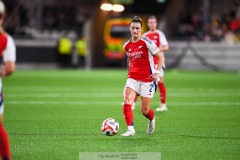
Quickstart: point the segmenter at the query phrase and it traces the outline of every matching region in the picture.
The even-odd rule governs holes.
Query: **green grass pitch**
[[[166,72],[165,80],[167,88],[168,97],[167,99],[169,110],[163,113],[155,112],[156,120],[156,129],[153,135],[146,135],[147,124],[147,120],[141,113],[139,109],[139,101],[134,112],[134,120],[136,133],[136,137],[121,137],[120,134],[126,131],[126,128],[121,106],[123,89],[126,81],[126,70],[103,70],[87,71],[77,70],[73,71],[67,70],[61,71],[18,71],[10,77],[3,80],[5,101],[4,124],[10,136],[12,156],[14,160],[77,160],[79,156],[79,152],[161,152],[161,160],[190,160],[194,159],[201,160],[231,160],[240,159],[240,76],[238,73],[216,72],[192,72],[170,71]],[[110,117],[115,118],[120,124],[120,131],[118,135],[110,137],[103,135],[100,129],[101,124],[105,119]],[[157,92],[153,99],[151,107],[155,109],[159,104]]]

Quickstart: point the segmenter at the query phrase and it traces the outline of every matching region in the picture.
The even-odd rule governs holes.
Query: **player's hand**
[[[155,83],[158,79],[159,77],[159,74],[157,73],[155,73],[151,75],[150,76]]]

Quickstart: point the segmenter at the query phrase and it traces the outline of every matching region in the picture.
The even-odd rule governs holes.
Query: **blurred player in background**
[[[14,42],[10,35],[9,35],[3,30],[2,25],[3,21],[5,17],[5,7],[2,1],[0,1],[0,56],[2,60],[3,58],[3,67],[0,68],[0,156],[2,159],[3,160],[9,160],[11,159],[10,150],[10,144],[7,132],[3,126],[3,113],[4,107],[3,100],[2,85],[1,78],[4,77],[11,75],[14,71],[15,70],[16,50]]]
[[[169,50],[169,48],[167,40],[164,34],[164,33],[159,30],[157,30],[157,20],[155,16],[150,16],[148,19],[148,23],[149,31],[147,31],[144,35],[154,42],[160,49],[161,52],[164,52]],[[164,82],[164,72],[165,64],[163,64],[163,68],[161,70],[160,75],[160,79],[158,82],[158,86],[160,98],[161,104],[157,109],[156,107],[156,111],[167,111],[166,98],[166,88]],[[139,96],[137,96],[134,101],[132,108],[134,111],[136,100],[137,102],[138,97]],[[158,59],[157,57],[154,57],[154,64],[157,65],[159,60]]]
[[[150,108],[150,104],[153,96],[156,90],[156,82],[159,78],[160,71],[164,62],[164,58],[163,54],[160,50],[156,45],[156,44],[146,37],[141,35],[142,29],[142,20],[136,15],[132,20],[130,24],[130,31],[132,36],[130,40],[125,43],[123,47],[128,57],[128,78],[124,90],[124,98],[123,111],[125,119],[128,129],[129,130],[121,135],[124,136],[134,136],[135,134],[133,119],[133,112],[131,108],[134,102],[135,97],[140,94],[141,98],[141,111],[144,116],[149,120],[147,131],[148,134],[152,134],[155,129],[155,122],[154,111]],[[158,61],[157,67],[154,62],[154,57],[157,57]]]

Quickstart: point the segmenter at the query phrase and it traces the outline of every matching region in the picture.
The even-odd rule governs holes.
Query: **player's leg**
[[[131,107],[134,101],[134,99],[136,95],[136,93],[132,88],[126,87],[124,91],[124,97],[123,112],[127,127],[128,127],[128,131],[121,135],[124,136],[134,136],[135,134],[133,119],[133,113]]]
[[[156,107],[156,111],[167,111],[168,109],[166,103],[166,87],[164,83],[164,72],[165,71],[161,70],[160,77],[160,81],[158,81],[158,85],[159,95],[161,103],[161,104],[157,109]]]
[[[10,144],[9,140],[8,135],[3,125],[3,106],[1,106],[0,109],[0,158],[3,160],[9,160],[11,159],[10,148]]]
[[[124,101],[123,108],[123,112],[127,127],[128,127],[128,131],[122,134],[122,136],[134,136],[135,134],[133,118],[133,113],[131,107],[134,102],[134,100],[136,96],[136,90],[138,90],[138,86],[137,81],[136,81],[132,79],[128,79],[125,87],[123,95],[124,95]]]
[[[155,84],[151,82],[152,83],[144,83],[144,85],[141,85],[141,111],[144,116],[149,120],[147,131],[148,134],[152,134],[154,132],[155,128],[155,118],[153,109],[150,108],[150,103],[151,105],[152,98],[155,92],[156,85]]]
[[[150,108],[150,105],[152,98],[144,97],[142,97],[141,104],[141,111],[144,116],[149,120],[148,125],[147,132],[148,134],[152,134],[154,132],[155,128],[155,118],[153,109]]]
[[[137,94],[134,100],[134,102],[131,108],[133,109],[131,110],[134,110],[136,105],[136,103],[139,97]]]

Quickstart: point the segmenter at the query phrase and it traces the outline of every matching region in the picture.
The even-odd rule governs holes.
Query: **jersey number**
[[[153,86],[155,85],[151,84],[150,83],[150,87],[149,92],[152,92]]]

